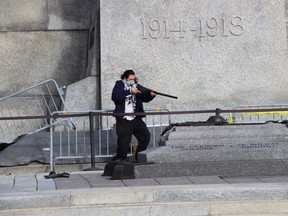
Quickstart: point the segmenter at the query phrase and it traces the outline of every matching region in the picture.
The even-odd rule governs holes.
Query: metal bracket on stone
[[[109,162],[109,163],[105,165],[104,172],[102,176],[111,176],[111,180],[116,180],[131,179],[135,179],[134,168],[134,164],[123,162]]]
[[[216,108],[216,115],[214,116],[210,116],[208,120],[207,121],[208,124],[216,125],[227,124],[228,122],[221,116],[220,115],[221,110],[218,108]]]

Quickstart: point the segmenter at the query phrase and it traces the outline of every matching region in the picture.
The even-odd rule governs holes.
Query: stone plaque
[[[184,127],[183,129],[180,127],[175,127],[170,133],[165,146],[149,149],[140,153],[139,157],[141,161],[159,163],[170,163],[222,161],[264,160],[287,159],[288,151],[287,142],[288,144],[288,129],[285,124],[267,123],[269,124],[251,125],[215,126],[206,126]]]

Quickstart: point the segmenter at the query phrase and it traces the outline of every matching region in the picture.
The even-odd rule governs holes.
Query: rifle
[[[156,91],[143,87],[140,87],[138,84],[137,87],[141,92],[144,91],[151,91],[158,95],[159,95],[172,98],[174,99],[178,99],[178,97],[167,94],[166,94]]]
[[[175,99],[178,99],[178,97],[167,94],[161,93],[157,91],[153,91],[153,90],[151,91],[155,93],[155,94],[163,96],[168,97]]]

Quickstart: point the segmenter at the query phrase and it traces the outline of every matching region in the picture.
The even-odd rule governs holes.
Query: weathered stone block
[[[1,80],[0,95],[5,96],[48,79],[55,79],[60,87],[64,85],[68,85],[79,80],[84,76],[86,63],[87,47],[87,31],[71,31],[67,32],[63,31],[57,31],[49,32],[20,32],[14,33],[12,32],[0,33],[0,44],[1,48],[0,53],[1,60],[0,65],[0,72]]]
[[[24,0],[20,1],[16,0],[2,0],[0,3],[0,31],[21,31],[46,30],[81,29],[89,29],[91,22],[91,14],[95,5],[96,0],[84,0],[80,1],[76,0],[68,0],[64,1],[60,0]]]
[[[65,103],[68,109],[68,110],[77,111],[84,111],[95,110],[96,108],[96,78],[95,76],[91,76],[89,77],[72,84],[67,87],[66,92],[65,99]]]
[[[272,124],[252,125],[215,126],[201,126],[190,127],[185,127],[181,131],[181,127],[176,127],[174,131],[169,134],[167,145],[165,146],[147,150],[140,154],[140,158],[145,159],[149,162],[162,163],[177,163],[203,161],[215,161],[252,160],[287,159],[288,148],[287,147],[287,138],[288,130],[285,124],[278,124],[270,123]]]

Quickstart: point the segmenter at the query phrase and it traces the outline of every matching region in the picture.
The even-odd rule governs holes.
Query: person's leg
[[[135,156],[135,159],[138,160],[138,153],[142,151],[146,150],[147,147],[150,141],[150,133],[145,123],[142,119],[141,119],[138,118],[133,120],[133,127],[134,125],[133,135],[137,138],[138,142],[138,145]]]
[[[118,138],[117,139],[117,153],[113,160],[115,160],[119,159],[124,160],[126,159],[130,144],[131,138],[133,131],[133,127],[132,122],[125,119],[117,119],[116,122],[116,133]]]
[[[133,135],[131,139],[130,145],[132,149],[132,153],[135,155],[137,149],[138,143],[138,142],[137,138]]]

